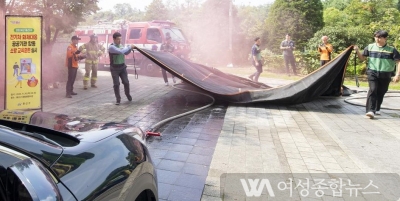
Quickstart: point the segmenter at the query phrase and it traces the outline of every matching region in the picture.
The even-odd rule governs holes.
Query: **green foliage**
[[[240,31],[244,34],[246,40],[251,41],[252,44],[253,39],[257,37],[261,37],[262,41],[267,41],[266,34],[265,26],[266,26],[265,16],[268,16],[270,5],[265,5],[267,6],[259,6],[255,7],[251,6],[243,6],[238,8],[238,16],[241,20],[239,27],[240,27]]]
[[[323,4],[324,8],[333,8],[341,11],[345,9],[347,7],[351,0],[326,0],[322,2],[324,3]]]
[[[267,49],[265,49],[261,51],[261,56],[263,59],[263,66],[269,71],[279,73],[283,73],[285,72],[284,61],[283,55],[279,54],[281,55],[274,54],[271,50]],[[249,55],[249,63],[251,63],[251,55]]]
[[[146,21],[157,20],[168,20],[170,19],[166,8],[162,1],[163,0],[153,0],[150,4],[150,5],[146,7],[146,12],[144,16],[144,20]]]
[[[315,33],[313,38],[310,38],[307,44],[307,51],[313,52],[317,52],[317,47],[321,42],[321,37],[325,35],[329,37],[329,41],[328,42],[332,44],[336,53],[340,53],[347,48],[352,45],[358,45],[361,49],[370,43],[373,42],[371,36],[372,35],[369,31],[364,29],[360,27],[325,27],[319,31]]]
[[[388,8],[383,12],[381,17],[376,21],[371,22],[369,26],[371,31],[372,30],[377,30],[382,29],[388,31],[389,35],[387,43],[391,45],[393,45],[398,48],[400,47],[400,28],[398,25],[398,23],[400,19],[400,11],[395,8]]]
[[[145,13],[137,9],[132,9],[131,4],[125,3],[121,4],[118,4],[114,5],[113,10],[114,8],[115,18],[113,19],[125,19],[129,21],[143,21],[143,20]]]
[[[323,13],[324,19],[325,27],[347,27],[347,26],[352,23],[349,20],[349,18],[345,12],[333,7],[329,7],[325,9]]]
[[[272,6],[270,12],[268,16],[267,21],[268,26],[266,28],[268,31],[268,44],[274,52],[278,52],[279,48],[279,44],[277,44],[277,41],[282,41],[286,33],[290,33],[297,46],[297,49],[302,49],[311,35],[312,35],[323,27],[323,8],[322,4],[320,0],[293,0],[289,1],[285,0],[276,0]]]
[[[297,65],[297,68],[300,68],[302,74],[308,74],[314,71],[320,67],[320,65],[319,54],[318,54],[314,52],[306,52],[294,51]]]
[[[348,66],[347,66],[345,75],[348,77],[354,76],[356,74],[354,73],[355,71],[358,76],[361,75],[365,75],[366,73],[366,66],[365,62],[359,63],[356,64],[356,68],[354,68],[354,58],[351,58],[349,61]]]
[[[103,22],[111,22],[115,20],[116,19],[115,14],[111,11],[101,11],[87,17],[84,22],[81,22],[80,25],[92,25],[97,24]]]

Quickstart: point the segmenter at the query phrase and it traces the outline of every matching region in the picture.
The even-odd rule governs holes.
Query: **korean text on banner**
[[[38,16],[6,16],[6,70],[5,77],[6,81],[5,108],[11,110],[38,109],[42,109],[42,90],[41,92],[42,74],[41,69],[42,63],[41,59],[42,45],[42,17]]]

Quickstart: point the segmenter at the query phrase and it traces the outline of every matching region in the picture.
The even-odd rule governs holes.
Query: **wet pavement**
[[[221,176],[225,173],[292,173],[321,174],[330,179],[338,173],[352,174],[357,173],[400,173],[400,133],[398,129],[400,110],[383,109],[381,115],[372,120],[365,118],[365,108],[344,102],[347,97],[323,97],[307,103],[286,106],[265,104],[230,104],[219,102],[204,110],[173,120],[159,127],[158,131],[162,132],[162,137],[152,137],[148,139],[148,145],[158,173],[159,191],[160,200],[248,200],[243,193],[243,189],[236,189],[237,194],[223,194],[221,199]],[[121,105],[116,106],[109,72],[99,72],[98,88],[83,90],[81,81],[77,81],[75,85],[77,95],[70,99],[65,98],[65,86],[63,82],[60,89],[45,90],[43,94],[43,111],[83,117],[103,121],[126,122],[146,130],[159,121],[210,103],[211,99],[205,96],[163,85],[162,78],[140,76],[137,80],[133,75],[129,75],[133,100],[129,102],[123,97]],[[301,198],[301,200],[354,200],[348,193],[339,198],[330,196],[322,198],[314,197]],[[389,108],[397,107],[400,99],[396,93],[391,97],[385,98],[384,105]],[[366,100],[357,97],[364,95],[360,93],[352,96],[357,98],[348,100],[362,105]],[[269,84],[279,83],[271,79],[263,78],[259,81]],[[378,200],[361,197],[356,200]],[[286,84],[285,80],[276,85]]]
[[[159,200],[200,200],[202,195],[204,185],[217,141],[218,136],[221,131],[225,114],[227,108],[227,104],[215,104],[210,107],[198,112],[191,114],[172,120],[154,131],[162,133],[162,137],[149,137],[147,142],[149,150],[157,170],[159,189]],[[165,119],[199,108],[212,103],[212,99],[200,94],[175,89],[166,94],[161,98],[142,108],[140,112],[133,114],[127,119],[127,123],[148,129],[153,127],[154,124]],[[196,88],[183,84],[179,84],[175,87],[187,90],[199,92]]]
[[[155,137],[150,138],[148,142],[149,149],[157,168],[159,187],[159,196],[160,200],[200,200],[203,192],[204,184],[208,174],[209,168],[214,152],[215,146],[222,128],[224,115],[227,107],[222,105],[217,105],[191,115],[175,120],[160,128],[163,138]]]

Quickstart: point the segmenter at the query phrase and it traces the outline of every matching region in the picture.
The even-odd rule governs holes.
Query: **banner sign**
[[[5,82],[5,109],[12,110],[42,109],[42,74],[41,70],[42,62],[41,58],[42,52],[42,16],[6,16],[6,50],[5,57],[6,61]]]

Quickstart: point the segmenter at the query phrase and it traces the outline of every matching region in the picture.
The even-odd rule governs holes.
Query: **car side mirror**
[[[6,183],[7,201],[27,200],[31,200],[35,201],[48,200],[60,201],[62,200],[60,192],[58,190],[55,179],[51,174],[41,163],[34,159],[29,158],[18,162],[7,168]]]

